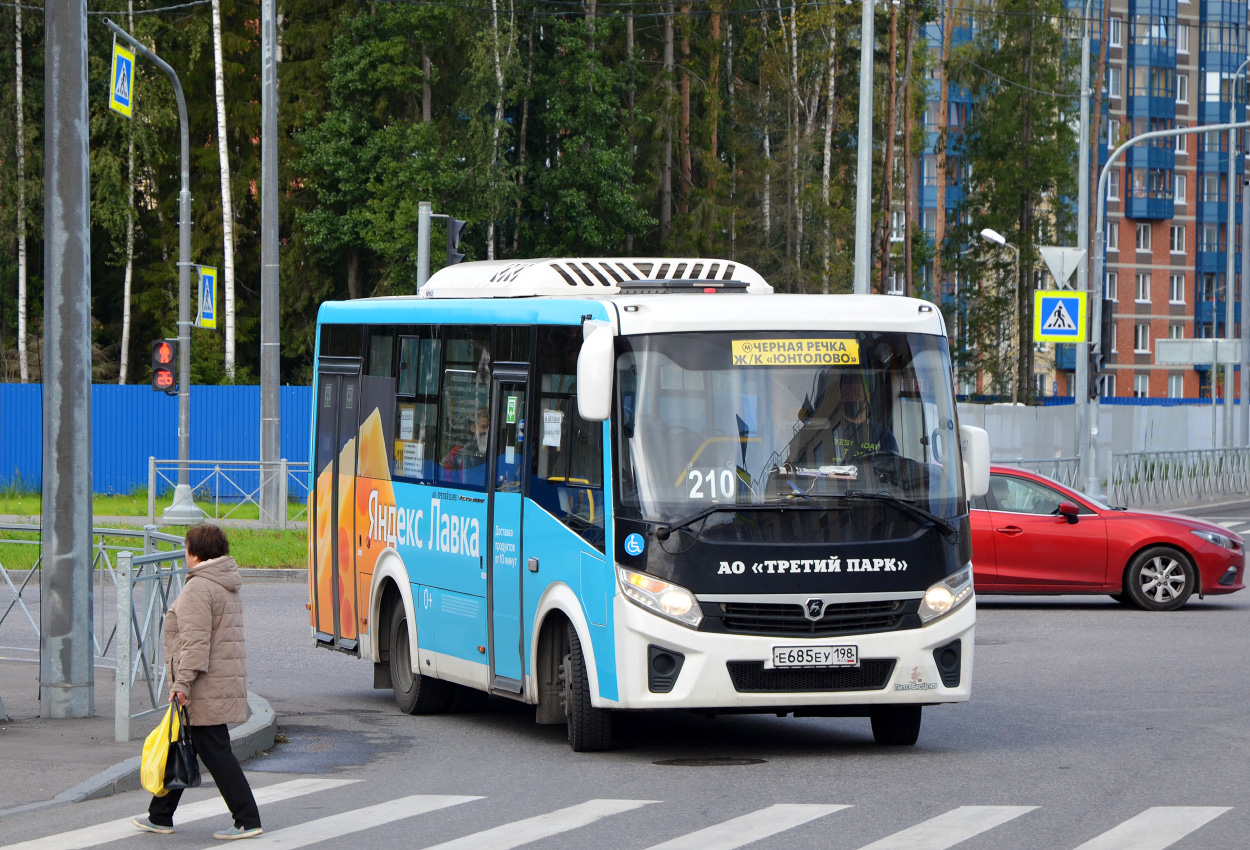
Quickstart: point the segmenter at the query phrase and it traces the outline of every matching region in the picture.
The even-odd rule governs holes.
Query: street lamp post
[[[1005,237],[993,229],[986,228],[980,231],[981,237],[991,243],[1007,249],[1013,252],[1015,260],[1015,280],[1013,292],[1012,326],[1011,343],[1012,347],[1011,356],[1012,369],[1014,373],[1011,380],[1012,394],[1012,404],[1018,402],[1019,379],[1018,381],[1020,348],[1019,309],[1020,278],[1021,274],[1020,255],[1018,248],[1008,243]]]
[[[871,187],[873,90],[874,0],[862,0],[861,49],[859,118],[857,162],[854,271],[853,276],[853,293],[866,294],[871,293],[870,278],[871,250],[870,235],[872,194]]]

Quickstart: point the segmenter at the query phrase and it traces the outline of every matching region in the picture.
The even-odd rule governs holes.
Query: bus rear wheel
[[[870,708],[871,726],[875,742],[880,745],[911,746],[917,742],[922,718],[922,707],[917,705],[887,705]]]
[[[409,637],[408,617],[401,602],[395,606],[390,619],[389,650],[389,664],[394,698],[399,708],[407,714],[431,714],[444,712],[449,706],[453,693],[448,683],[415,673],[412,668],[412,650]]]
[[[561,679],[565,716],[570,747],[576,752],[594,752],[610,749],[612,736],[612,716],[609,710],[597,708],[592,705],[586,662],[576,630],[570,622],[567,627],[568,653],[564,656],[561,667]]]

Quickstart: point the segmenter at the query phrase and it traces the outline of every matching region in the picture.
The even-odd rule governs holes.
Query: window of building
[[[1179,304],[1185,303],[1185,278],[1183,274],[1171,274],[1169,280],[1169,299],[1170,303]]]
[[[1109,252],[1118,252],[1118,222],[1113,222],[1108,227],[1106,233],[1107,246],[1106,249]]]
[[[1151,223],[1138,223],[1136,226],[1136,249],[1139,251],[1151,251]]]
[[[1201,195],[1200,200],[1205,203],[1224,201],[1224,175],[1217,172],[1204,172],[1201,176]]]
[[[1105,397],[1114,397],[1116,390],[1116,375],[1104,375],[1099,379],[1100,383],[1100,396]]]
[[[1200,239],[1199,250],[1205,252],[1218,252],[1223,250],[1221,246],[1222,242],[1222,226],[1218,223],[1202,223],[1200,230]]]
[[[893,210],[891,217],[891,233],[890,238],[892,242],[902,242],[904,238],[906,223],[905,211],[901,210]]]
[[[1150,299],[1150,273],[1136,273],[1136,295],[1135,300],[1139,303],[1149,303]]]
[[[1188,76],[1185,74],[1178,74],[1176,79],[1177,87],[1176,102],[1182,104],[1188,104],[1189,100],[1188,95]]]
[[[1107,272],[1106,277],[1104,295],[1105,298],[1112,301],[1118,301],[1118,272]]]
[[[1140,398],[1144,398],[1148,397],[1148,389],[1149,379],[1148,375],[1139,374],[1134,377],[1134,397]]]
[[[1122,47],[1122,20],[1118,17],[1110,17],[1109,22],[1109,38],[1108,43],[1110,47]]]
[[[1118,200],[1120,196],[1119,192],[1120,176],[1120,170],[1116,168],[1108,172],[1108,177],[1107,200]]]
[[[1209,273],[1203,273],[1201,283],[1201,290],[1196,296],[1197,301],[1210,301],[1214,302],[1217,296],[1220,274],[1207,272]]]
[[[1119,120],[1110,117],[1107,124],[1107,143],[1110,148],[1116,147],[1119,142],[1121,124]]]
[[[934,238],[936,234],[936,211],[924,210],[922,213],[922,227],[928,237]]]
[[[1183,331],[1184,327],[1182,324],[1174,323],[1169,325],[1168,334],[1168,339],[1183,339]]]
[[[536,427],[531,429],[530,476],[530,498],[600,551],[604,551],[603,457],[602,424],[581,419],[577,406],[577,361],[581,340],[581,328],[566,326],[538,326],[538,408]]]
[[[935,154],[924,155],[922,168],[923,174],[923,185],[937,187],[938,175],[937,158]]]
[[[1174,189],[1174,200],[1177,205],[1187,205],[1187,183],[1186,176],[1181,174],[1176,174],[1174,180],[1175,184]]]
[[[1117,324],[1112,320],[1109,326],[1110,339],[1106,341],[1108,345],[1108,349],[1112,354],[1118,352],[1117,343]]]
[[[1112,99],[1119,99],[1121,96],[1121,69],[1111,68],[1108,71],[1108,96]]]
[[[1185,227],[1182,225],[1170,225],[1170,253],[1177,254],[1185,254]]]
[[[1134,329],[1134,353],[1149,353],[1149,323],[1136,323]]]
[[[1187,141],[1189,137],[1188,135],[1181,135],[1176,137],[1175,148],[1176,153],[1182,155],[1187,155]],[[1188,125],[1177,123],[1177,129],[1186,129]]]
[[[1190,51],[1190,42],[1189,37],[1190,33],[1189,26],[1181,23],[1177,28],[1177,52],[1180,54],[1188,54]]]
[[[1183,375],[1177,374],[1170,374],[1168,378],[1168,398],[1183,398],[1184,390],[1184,379]]]
[[[887,294],[896,295],[900,295],[904,294],[906,277],[904,270],[893,268],[891,271],[888,281],[888,290]]]

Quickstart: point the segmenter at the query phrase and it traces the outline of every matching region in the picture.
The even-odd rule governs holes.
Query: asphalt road
[[[360,848],[431,847],[454,841],[456,850],[514,847],[677,848],[827,848],[831,850],[1013,850],[1244,849],[1250,829],[1247,710],[1250,699],[1250,593],[1192,601],[1179,612],[1139,612],[1102,597],[980,598],[972,703],[927,709],[919,744],[898,750],[873,745],[867,720],[740,716],[707,720],[680,713],[626,716],[619,725],[617,749],[603,754],[572,754],[559,727],[533,725],[532,710],[497,698],[474,714],[414,718],[400,714],[387,691],[373,691],[370,664],[311,647],[302,583],[253,583],[245,588],[251,687],[272,701],[287,741],[247,765],[254,785],[289,799],[262,804],[266,830],[284,848],[334,842]],[[87,847],[132,834],[107,824],[145,809],[143,794],[125,795],[6,819],[0,826],[3,845],[49,837],[33,847]],[[211,832],[228,824],[222,814],[181,824],[173,837],[141,836],[145,843],[175,850],[212,846]],[[186,801],[214,799],[212,787],[189,792]]]

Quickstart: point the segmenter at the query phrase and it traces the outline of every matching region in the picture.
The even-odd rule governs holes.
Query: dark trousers
[[[198,756],[213,778],[233,817],[235,825],[241,829],[259,828],[261,824],[258,808],[241,766],[232,752],[228,730],[225,724],[205,726],[187,726]],[[151,823],[172,827],[174,814],[183,792],[179,789],[169,791],[165,796],[152,798],[148,811]]]

